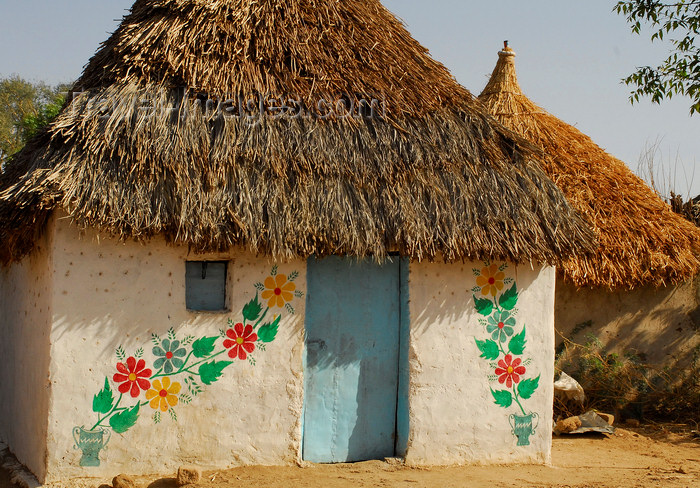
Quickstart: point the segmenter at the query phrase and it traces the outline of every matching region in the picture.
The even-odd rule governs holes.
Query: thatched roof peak
[[[466,98],[468,92],[456,82],[446,68],[429,56],[427,50],[412,38],[401,23],[377,0],[154,0],[137,0],[118,29],[91,60],[76,86],[84,90],[107,87],[117,83],[178,87],[209,96],[248,96],[259,93],[275,97],[289,96],[301,99],[309,106],[316,106],[320,100],[335,101],[340,97],[382,99],[390,113],[416,115],[439,109],[447,102]]]
[[[505,41],[503,49],[498,52],[499,59],[487,85],[482,92],[481,97],[490,94],[497,94],[510,93],[516,95],[522,95],[522,91],[518,83],[515,65],[516,52],[508,45],[508,41]]]
[[[595,254],[567,259],[562,268],[566,278],[579,286],[597,286],[613,288],[632,288],[649,284],[658,286],[676,283],[690,278],[700,270],[700,230],[689,222],[673,212],[669,206],[622,162],[606,152],[580,131],[543,110],[524,95],[518,83],[515,67],[515,54],[509,47],[499,52],[499,58],[490,80],[479,98],[498,121],[543,150],[542,168],[564,193],[569,201],[591,223],[601,245]]]
[[[409,34],[401,23],[376,0],[138,0],[122,23],[91,60],[76,87],[84,92],[73,98],[50,127],[13,159],[0,184],[0,239],[10,251],[4,260],[16,259],[32,249],[34,234],[51,210],[63,207],[78,225],[95,227],[122,238],[146,239],[157,234],[198,251],[224,250],[235,244],[282,259],[329,254],[383,257],[394,250],[416,259],[504,259],[556,264],[569,255],[589,251],[596,243],[589,228],[540,169],[531,146],[494,121],[468,91]]]

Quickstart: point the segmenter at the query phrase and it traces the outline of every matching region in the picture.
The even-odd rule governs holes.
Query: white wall
[[[43,477],[46,471],[46,439],[50,392],[49,375],[51,304],[51,231],[49,230],[37,243],[36,249],[19,263],[0,268],[0,438],[9,445],[16,457],[39,477]]]
[[[164,336],[172,326],[177,335],[216,336],[229,317],[239,322],[243,305],[255,295],[254,283],[265,280],[273,263],[244,251],[204,256],[189,255],[186,248],[168,246],[156,239],[145,245],[132,242],[124,243],[89,232],[82,235],[64,219],[57,219],[53,240],[52,345],[50,382],[53,393],[48,415],[48,481],[85,477],[112,477],[116,472],[143,473],[173,472],[180,464],[193,463],[205,468],[222,468],[248,464],[291,464],[300,459],[303,395],[303,338],[304,298],[294,298],[295,315],[285,314],[277,339],[255,355],[256,365],[239,360],[224,370],[222,379],[210,386],[189,405],[177,405],[178,422],[166,415],[155,425],[150,406],[142,406],[137,424],[124,434],[114,434],[107,448],[100,452],[100,467],[80,467],[81,450],[74,448],[73,429],[80,426],[91,427],[98,418],[92,410],[93,397],[116,371],[115,349],[122,344],[129,356],[143,346],[147,363],[153,364],[151,332]],[[489,338],[471,299],[476,279],[472,270],[481,263],[453,264],[415,263],[410,266],[410,431],[407,461],[414,464],[434,464],[516,462],[548,462],[551,442],[549,421],[552,413],[554,270],[511,265],[505,273],[516,280],[519,293],[518,322],[527,324],[527,377],[541,375],[539,390],[525,403],[527,410],[539,413],[540,424],[527,447],[517,447],[508,416],[517,412],[515,406],[505,409],[495,405],[489,388],[497,389],[492,362],[482,359],[474,340]],[[230,260],[230,314],[195,313],[185,310],[185,260]],[[298,261],[280,265],[279,273],[298,271],[297,290],[306,290],[306,262]]]
[[[54,393],[49,418],[49,481],[84,476],[109,477],[118,472],[141,473],[171,472],[183,463],[194,463],[205,468],[226,467],[244,464],[287,464],[297,460],[300,443],[300,421],[303,398],[302,365],[304,298],[294,298],[295,316],[285,311],[276,340],[254,355],[257,364],[237,360],[224,371],[222,379],[210,386],[190,404],[176,406],[177,423],[165,413],[160,424],[154,424],[151,406],[142,407],[140,418],[132,429],[121,435],[113,434],[109,445],[100,453],[101,467],[79,467],[81,451],[74,448],[73,429],[77,426],[91,427],[97,420],[92,408],[93,397],[116,371],[115,349],[122,344],[129,355],[140,347],[144,348],[146,362],[153,364],[151,332],[165,337],[170,326],[174,328],[179,339],[190,333],[196,337],[214,336],[227,327],[227,318],[240,321],[242,307],[257,294],[253,285],[268,277],[273,263],[241,251],[205,256],[189,255],[186,248],[168,246],[158,239],[144,245],[132,242],[122,243],[90,233],[83,236],[65,220],[58,220],[54,241],[53,346],[51,366],[51,382]],[[228,289],[230,313],[195,313],[187,311],[185,305],[185,260],[230,260]],[[305,290],[305,261],[279,265],[280,274],[298,270],[297,289]],[[225,354],[216,360],[230,360]]]
[[[410,464],[434,464],[524,462],[549,462],[551,453],[551,424],[553,399],[554,327],[554,267],[534,268],[511,265],[505,270],[506,275],[515,279],[519,293],[517,320],[519,332],[521,324],[526,324],[527,346],[523,359],[531,359],[526,368],[526,377],[540,376],[539,388],[531,398],[523,402],[527,411],[534,411],[540,416],[539,425],[528,446],[517,446],[509,421],[509,415],[520,411],[514,403],[509,409],[495,405],[490,389],[497,390],[503,388],[494,377],[494,362],[481,358],[474,339],[489,339],[489,334],[479,320],[484,318],[476,312],[471,290],[477,282],[472,269],[482,269],[483,263],[448,264],[418,263],[411,265],[410,286],[411,340],[409,406],[411,430],[407,460]]]

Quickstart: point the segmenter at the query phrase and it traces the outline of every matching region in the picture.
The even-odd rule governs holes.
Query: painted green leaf
[[[511,406],[513,402],[513,398],[511,392],[506,390],[495,390],[491,389],[491,392],[495,400],[496,404],[502,407],[507,408]]]
[[[114,432],[122,434],[127,431],[132,427],[133,427],[138,419],[140,404],[136,404],[132,409],[127,409],[109,418],[109,423]]]
[[[513,286],[504,292],[501,296],[499,300],[499,305],[502,309],[507,310],[512,310],[516,305],[518,300],[518,296],[517,287],[514,283]]]
[[[192,347],[193,355],[197,358],[203,358],[207,357],[212,354],[215,348],[215,344],[219,337],[204,337],[197,340],[193,343]]]
[[[267,323],[260,328],[258,332],[258,340],[267,343],[274,341],[278,332],[279,325],[281,317],[281,314],[271,323]]]
[[[488,299],[480,299],[473,295],[475,305],[477,312],[484,316],[489,316],[493,310],[494,306],[493,302]]]
[[[203,364],[199,367],[199,375],[203,384],[210,385],[218,380],[222,375],[223,370],[233,362],[229,361],[212,361],[207,363]]]
[[[256,320],[259,316],[262,310],[262,306],[258,299],[257,293],[255,298],[249,302],[243,307],[242,314],[245,320],[249,322]]]
[[[480,357],[489,360],[494,360],[498,359],[499,355],[499,348],[497,343],[492,340],[488,340],[482,341],[475,339],[476,344],[479,349],[482,353]]]
[[[527,400],[532,396],[537,389],[539,385],[540,376],[536,377],[538,378],[524,380],[519,383],[518,388],[518,393],[520,397]]]
[[[513,336],[509,342],[509,349],[512,354],[517,355],[521,355],[524,353],[526,344],[527,343],[526,338],[526,329],[524,326],[521,333]]]
[[[110,412],[112,408],[114,399],[111,388],[109,384],[108,378],[106,376],[105,381],[105,385],[103,389],[97,394],[93,397],[93,411],[102,414],[106,414]]]

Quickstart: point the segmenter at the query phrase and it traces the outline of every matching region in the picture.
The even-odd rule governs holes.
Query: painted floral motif
[[[164,374],[170,374],[175,370],[181,367],[184,363],[183,359],[186,355],[187,351],[185,347],[180,347],[180,341],[175,340],[163,339],[160,345],[155,346],[152,351],[153,355],[157,357],[153,364],[154,369],[163,369]]]
[[[530,446],[529,437],[534,434],[536,427],[533,423],[533,419],[539,419],[537,412],[526,412],[524,402],[530,399],[538,388],[540,377],[532,378],[526,377],[528,364],[532,360],[524,357],[527,345],[525,324],[519,327],[517,317],[517,306],[519,295],[515,281],[505,275],[507,264],[486,264],[481,270],[473,269],[477,284],[472,290],[476,310],[483,318],[478,321],[485,328],[489,338],[484,340],[475,338],[476,345],[481,353],[481,358],[489,361],[494,374],[488,379],[501,387],[489,388],[497,406],[507,409],[517,406],[518,411],[509,416],[513,434],[517,439],[517,446]]]
[[[294,296],[293,294],[296,289],[296,285],[292,281],[288,281],[287,276],[283,274],[277,274],[279,275],[267,277],[264,283],[265,290],[262,292],[261,296],[263,300],[268,300],[268,307],[272,308],[276,306],[280,308],[284,307],[286,303],[291,302]]]
[[[294,282],[300,273],[294,271],[288,275],[278,274],[276,265],[264,283],[255,283],[256,296],[246,303],[241,312],[242,319],[238,321],[228,320],[226,329],[222,329],[218,335],[200,337],[188,336],[179,338],[172,327],[163,338],[156,334],[152,334],[152,367],[147,367],[143,346],[128,357],[122,345],[117,348],[117,372],[110,378],[105,378],[103,388],[93,397],[92,410],[97,416],[97,422],[89,429],[77,426],[73,431],[76,447],[84,452],[80,460],[80,466],[100,466],[99,453],[106,445],[112,432],[123,434],[133,427],[139,419],[142,408],[149,406],[154,412],[152,418],[157,425],[162,421],[162,414],[167,413],[173,421],[177,421],[176,407],[192,403],[205,387],[210,386],[222,378],[224,371],[235,362],[219,359],[225,355],[234,360],[245,361],[254,366],[256,362],[252,354],[265,350],[267,345],[276,339],[282,315],[270,313],[271,308],[283,308],[288,314],[295,314],[291,303],[293,299],[303,297],[303,293],[297,290]]]
[[[139,396],[142,390],[146,390],[150,387],[150,383],[149,379],[152,373],[151,369],[146,369],[146,365],[145,361],[141,359],[137,362],[134,357],[129,357],[125,363],[119,362],[116,367],[118,372],[114,374],[113,379],[114,383],[120,383],[118,390],[122,395],[130,392],[131,397],[136,398]]]
[[[495,297],[503,289],[504,285],[505,273],[499,269],[498,265],[492,264],[484,267],[477,276],[477,286],[481,288],[481,292],[483,296],[490,296]]]
[[[223,346],[228,349],[228,356],[233,359],[247,360],[247,354],[254,352],[255,347],[255,343],[258,339],[258,335],[253,332],[253,326],[250,324],[244,327],[243,323],[237,323],[232,330],[230,327],[226,332],[227,339],[224,341]]]
[[[519,357],[514,360],[509,353],[504,359],[498,361],[498,366],[495,370],[495,374],[499,377],[498,380],[501,384],[505,384],[507,388],[512,388],[514,383],[516,384],[520,382],[520,376],[526,374],[526,368],[521,365],[522,361]]]
[[[181,389],[181,384],[177,382],[171,382],[170,377],[163,377],[162,381],[157,379],[153,381],[153,388],[146,392],[146,399],[150,401],[150,407],[155,410],[159,409],[163,412],[167,411],[178,404],[179,400],[177,396]]]
[[[502,311],[504,312],[497,312],[490,316],[488,318],[487,332],[491,333],[493,341],[504,342],[508,339],[507,338],[513,335],[516,323],[515,318],[511,316],[510,312]]]

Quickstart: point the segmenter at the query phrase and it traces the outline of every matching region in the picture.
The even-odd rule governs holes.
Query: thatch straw
[[[90,62],[76,87],[85,92],[75,97],[48,129],[13,159],[0,187],[0,239],[11,246],[5,260],[17,259],[30,250],[37,226],[51,209],[63,207],[78,225],[95,227],[124,239],[145,239],[160,233],[170,242],[187,244],[197,251],[224,250],[237,243],[281,259],[331,254],[383,257],[393,250],[417,259],[497,258],[550,263],[593,248],[595,241],[589,228],[532,159],[532,148],[492,120],[470,93],[458,84],[377,0],[138,0],[115,33]],[[307,107],[316,107],[320,100],[381,100],[385,106],[372,116],[364,109],[359,117],[227,117],[196,104],[203,99],[248,98],[257,94],[298,99]],[[164,116],[139,107],[145,98],[154,106],[180,107]]]
[[[580,131],[549,114],[529,100],[522,92],[517,80],[514,61],[515,53],[507,46],[499,55],[499,60],[490,80],[479,98],[501,123],[544,150],[543,169],[563,191],[571,204],[590,221],[599,239],[600,246],[595,254],[567,260],[562,268],[566,278],[578,286],[621,288],[632,288],[649,284],[659,286],[678,283],[691,277],[698,272],[700,264],[698,257],[700,234],[697,228],[673,212],[669,206],[622,162],[608,154]]]

